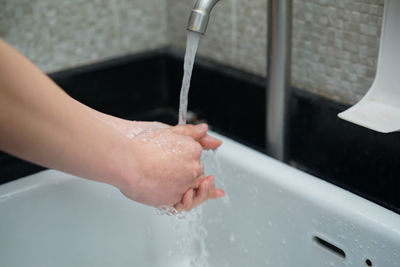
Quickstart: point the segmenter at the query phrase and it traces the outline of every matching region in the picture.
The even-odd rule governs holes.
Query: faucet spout
[[[187,29],[188,30],[202,34],[204,34],[206,31],[208,24],[210,16],[211,11],[215,5],[219,0],[197,0],[195,5],[191,12],[191,13],[188,24]]]

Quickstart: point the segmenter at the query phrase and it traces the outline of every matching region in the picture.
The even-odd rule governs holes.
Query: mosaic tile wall
[[[184,49],[186,38],[185,25],[195,0],[0,0],[0,37],[13,45],[45,71],[50,72],[156,48],[170,44],[175,47]],[[294,0],[292,83],[298,87],[351,105],[361,98],[371,85],[375,75],[384,0]],[[201,42],[199,53],[218,62],[225,64],[262,76],[266,76],[267,0],[221,0],[213,11],[208,32]]]
[[[43,71],[50,72],[90,63],[114,57],[160,47],[166,45],[166,23],[167,17],[165,0],[0,0],[0,36],[19,50],[40,67]]]
[[[347,104],[353,104],[363,96],[372,84],[375,75],[384,0],[294,0],[292,81],[293,85]],[[266,36],[267,32],[266,21],[267,0],[222,0],[213,11],[208,31],[201,44],[199,53],[220,62],[259,75],[266,76]],[[183,48],[185,44],[185,25],[194,0],[168,0],[168,29],[170,41],[174,46]]]

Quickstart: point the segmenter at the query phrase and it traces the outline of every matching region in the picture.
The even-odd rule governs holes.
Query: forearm
[[[128,155],[123,151],[127,146],[127,140],[121,134],[99,120],[85,110],[85,107],[68,96],[44,74],[25,58],[0,39],[0,149],[27,160],[50,168],[54,168],[90,179],[117,184],[124,181],[118,181],[122,176],[118,166],[121,155]]]

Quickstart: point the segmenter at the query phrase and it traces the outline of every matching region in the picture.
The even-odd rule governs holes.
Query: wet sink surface
[[[228,204],[221,200],[210,202],[203,206],[202,224],[208,232],[205,242],[210,266],[297,266],[364,266],[369,259],[375,266],[400,266],[400,216],[338,187],[294,169],[222,136],[217,136],[223,139],[224,145],[217,153],[220,171],[213,155],[206,156],[206,172],[215,173],[218,182],[225,180],[225,186],[230,200]],[[0,211],[2,215],[0,222],[0,266],[187,266],[199,251],[199,241],[183,236],[184,230],[172,217],[158,215],[154,209],[133,202],[125,198],[114,187],[85,180],[56,171],[50,170],[0,186]]]

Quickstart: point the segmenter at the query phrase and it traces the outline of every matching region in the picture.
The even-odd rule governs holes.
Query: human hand
[[[199,178],[196,184],[193,188],[188,189],[182,197],[181,202],[175,205],[174,208],[179,212],[188,211],[210,199],[214,199],[222,197],[226,194],[224,191],[215,187],[215,181],[214,176],[209,176],[207,177],[203,176]],[[128,136],[133,139],[138,134],[142,132],[146,132],[164,128],[171,128],[171,126],[157,122],[146,122],[136,121],[132,123]],[[222,143],[221,141],[208,135],[206,130],[205,135],[196,140],[202,145],[203,149],[217,149]],[[193,125],[185,125],[183,126],[175,126],[173,131],[180,134],[188,136],[195,136]]]
[[[208,135],[206,129],[203,134],[198,135],[194,134],[195,131],[192,125],[177,126],[173,127],[169,125],[157,122],[129,121],[97,112],[93,112],[95,117],[108,124],[125,136],[132,139],[141,134],[153,132],[162,129],[170,129],[174,128],[176,132],[182,135],[191,136],[195,135],[199,137],[196,141],[202,145],[203,149],[216,149],[221,145],[221,141]],[[199,178],[194,186],[189,188],[182,197],[180,202],[174,205],[178,212],[185,210],[187,211],[193,208],[211,198],[218,198],[224,196],[224,191],[215,188],[214,179],[212,176],[207,177],[203,177]]]
[[[147,128],[142,127],[144,130],[136,134],[132,139],[132,148],[136,155],[137,160],[133,171],[136,173],[135,178],[129,179],[127,185],[121,190],[127,197],[139,202],[153,206],[174,206],[179,211],[188,210],[196,206],[210,198],[218,198],[224,195],[223,191],[215,188],[213,176],[204,177],[203,170],[200,160],[201,153],[203,148],[217,148],[221,143],[220,141],[207,135],[208,125],[194,126],[190,125],[170,127],[157,123],[149,123]],[[142,126],[147,126],[142,123]]]
[[[109,125],[122,134],[127,137],[131,139],[141,133],[145,132],[149,132],[160,129],[165,128],[169,128],[174,127],[163,123],[158,122],[138,121],[134,121],[126,120],[95,111],[96,110],[88,109],[96,118],[105,123]],[[211,149],[215,150],[223,143],[219,140],[210,136],[206,133],[198,141],[202,145],[203,149]],[[179,128],[180,134],[187,135],[189,134],[191,126],[186,127],[174,126]]]
[[[117,125],[115,122],[114,127],[116,128],[122,133],[131,139],[144,132],[152,132],[160,129],[164,129],[168,128],[179,134],[189,136],[193,136],[195,130],[194,130],[192,125],[174,126],[174,127],[163,123],[157,122],[138,121],[134,121],[120,120]],[[220,140],[208,135],[207,133],[208,127],[205,131],[205,134],[198,139],[196,139],[201,145],[205,150],[209,149],[214,150],[218,148],[222,143]]]
[[[216,199],[225,196],[225,192],[223,190],[215,188],[215,180],[213,175],[207,176],[203,176],[199,178],[195,186],[187,190],[183,196],[180,203],[176,204],[174,207],[178,212],[187,211],[192,209],[206,201],[210,199]],[[202,145],[204,149],[217,149],[222,143],[221,141],[206,134],[205,135],[196,140]],[[184,126],[176,126],[174,129],[175,132],[185,135],[190,136],[194,135],[193,131],[195,131],[194,126],[190,125],[186,125]],[[208,127],[207,125],[203,125],[207,130],[204,132],[207,133]]]

